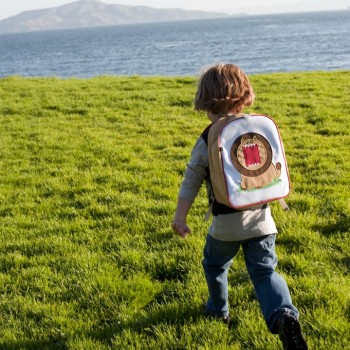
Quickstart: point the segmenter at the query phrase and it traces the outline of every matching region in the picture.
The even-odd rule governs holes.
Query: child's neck
[[[217,114],[215,114],[211,112],[208,111],[207,113],[208,119],[212,122],[214,122],[222,118],[226,117],[233,116],[241,114],[242,113],[239,113],[231,111],[225,112],[221,112]]]

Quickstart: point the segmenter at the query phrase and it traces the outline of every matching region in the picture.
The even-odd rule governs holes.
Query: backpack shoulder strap
[[[207,146],[208,144],[208,139],[209,131],[213,124],[214,123],[212,123],[208,125],[202,133],[201,136],[205,142]]]

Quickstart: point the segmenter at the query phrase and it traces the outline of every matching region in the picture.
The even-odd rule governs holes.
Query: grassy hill
[[[230,303],[234,327],[229,330],[221,322],[211,321],[201,315],[201,305],[207,293],[201,262],[207,224],[203,220],[207,202],[203,190],[193,208],[189,218],[193,233],[185,241],[173,234],[170,228],[179,185],[193,144],[208,122],[203,114],[194,112],[192,102],[196,87],[194,78],[177,78],[105,77],[78,80],[42,79],[12,77],[0,80],[0,349],[169,349],[252,350],[281,349],[279,340],[267,331],[240,254],[230,270]],[[248,111],[272,115],[279,124],[287,154],[293,189],[288,201],[292,211],[285,213],[273,202],[272,209],[280,232],[277,240],[278,270],[287,280],[294,302],[301,312],[301,322],[311,350],[344,350],[350,342],[350,324],[349,159],[350,71],[258,75],[250,77],[257,95],[256,104]]]

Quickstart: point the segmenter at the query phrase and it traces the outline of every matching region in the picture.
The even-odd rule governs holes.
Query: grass
[[[276,336],[269,334],[262,317],[240,253],[230,271],[230,304],[234,326],[230,331],[221,323],[203,318],[200,307],[207,295],[201,260],[207,225],[203,219],[207,204],[204,189],[193,206],[189,220],[193,233],[186,241],[173,234],[170,228],[180,182],[194,142],[208,122],[204,115],[193,111],[192,101],[196,86],[194,78],[103,77],[79,80],[70,79],[9,77],[0,81],[0,349],[144,349],[243,350],[282,349]],[[287,201],[292,210],[286,214],[273,202],[272,208],[280,233],[277,240],[278,270],[287,280],[294,302],[301,312],[301,322],[311,350],[344,350],[350,343],[349,166],[350,71],[258,75],[250,77],[258,98],[249,112],[270,114],[279,124],[287,154],[293,189]]]

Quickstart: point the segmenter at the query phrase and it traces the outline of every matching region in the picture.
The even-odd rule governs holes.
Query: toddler
[[[228,286],[228,270],[239,249],[242,248],[247,269],[261,307],[262,313],[268,328],[274,334],[278,334],[285,349],[292,350],[307,350],[307,345],[302,335],[300,325],[298,321],[299,315],[297,308],[293,305],[287,284],[283,278],[275,270],[277,263],[277,258],[275,250],[275,241],[277,230],[268,205],[262,205],[243,210],[237,210],[226,206],[216,201],[212,190],[209,170],[207,141],[210,125],[198,139],[193,148],[179,193],[177,207],[172,227],[175,232],[184,238],[191,232],[185,220],[203,182],[205,182],[213,216],[212,222],[209,229],[204,250],[204,258],[202,262],[205,273],[209,294],[205,307],[206,314],[216,318],[222,318],[224,322],[229,323]],[[221,118],[239,114],[254,102],[254,93],[248,78],[240,68],[233,64],[218,64],[206,70],[199,79],[198,87],[195,98],[195,109],[205,111],[209,119],[213,123]]]

